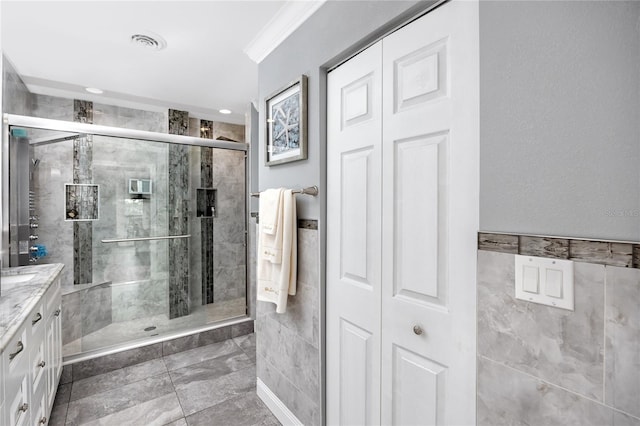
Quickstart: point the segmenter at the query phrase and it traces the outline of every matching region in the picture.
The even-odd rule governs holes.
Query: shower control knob
[[[39,247],[31,246],[30,249],[31,252],[38,252],[39,249],[37,248]]]
[[[31,257],[30,259],[29,257],[29,262],[31,263],[35,263],[40,259],[37,257]]]
[[[32,216],[31,217],[30,215],[29,220],[34,221],[38,221],[39,219],[40,218],[36,215]]]
[[[36,240],[40,237],[37,235],[30,235],[29,238],[31,240]]]
[[[38,228],[38,224],[36,223],[31,223],[30,226],[32,228]]]

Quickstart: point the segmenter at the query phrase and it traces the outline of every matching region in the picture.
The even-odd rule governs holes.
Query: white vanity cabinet
[[[62,345],[61,322],[62,317],[61,312],[61,292],[59,280],[57,280],[49,289],[46,296],[46,307],[47,317],[45,334],[46,388],[45,394],[46,400],[47,412],[50,412],[53,405],[59,381],[62,371]]]
[[[0,420],[2,425],[11,426],[31,425],[39,426],[48,424],[49,419],[61,373],[62,362],[61,335],[61,294],[59,278],[56,278],[43,295],[39,297],[34,306],[24,318],[17,331],[5,347],[1,355],[2,387],[0,405],[2,409]]]

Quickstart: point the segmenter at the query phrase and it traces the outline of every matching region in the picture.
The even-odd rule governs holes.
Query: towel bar
[[[303,194],[307,195],[316,196],[318,195],[318,187],[314,185],[314,186],[309,187],[300,189],[296,189],[292,190],[293,195],[294,194]],[[253,192],[255,193],[250,193],[250,196],[255,197],[259,197],[261,193],[257,192]]]

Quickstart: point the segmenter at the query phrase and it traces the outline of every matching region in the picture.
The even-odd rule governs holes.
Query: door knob
[[[414,325],[413,330],[413,331],[416,335],[420,335],[423,334],[423,328],[418,325]]]

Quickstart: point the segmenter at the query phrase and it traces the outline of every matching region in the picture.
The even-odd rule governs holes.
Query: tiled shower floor
[[[170,332],[187,329],[191,327],[204,325],[223,320],[246,315],[246,299],[243,297],[227,301],[214,303],[197,307],[190,315],[170,320],[166,315],[160,315],[113,323],[81,338],[68,343],[63,346],[63,357],[115,345],[133,340]],[[156,328],[145,332],[145,328],[154,326]]]
[[[251,334],[189,350],[59,386],[50,422],[51,426],[74,425],[138,426],[157,425],[193,426],[200,425],[248,426],[253,425],[281,425],[256,395],[255,352],[255,335]]]

